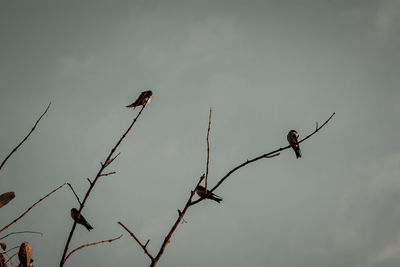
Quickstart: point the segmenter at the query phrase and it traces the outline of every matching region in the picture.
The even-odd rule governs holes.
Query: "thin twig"
[[[1,229],[0,232],[1,232],[5,230],[12,225],[22,218],[24,216],[34,207],[39,203],[51,195],[58,190],[63,187],[66,183],[65,183],[53,190],[45,196],[40,199],[31,206],[23,213],[18,217],[10,223]]]
[[[77,217],[78,216],[79,217],[91,192],[99,178],[100,178],[103,171],[106,168],[107,164],[101,164],[101,166],[94,179],[92,183],[88,177],[88,181],[90,182],[90,186],[83,199],[79,209]],[[145,107],[146,106],[142,106],[142,107],[138,114],[124,133],[111,150],[104,162],[107,163],[112,159],[113,155],[118,147],[132,128],[144,109]],[[74,220],[70,233],[67,240],[59,266],[62,267],[66,261],[66,257],[72,237],[76,228],[77,220]]]
[[[114,172],[104,173],[106,174],[100,174],[100,176],[107,176],[111,175],[116,174],[115,170]]]
[[[106,167],[114,161],[121,153],[119,152],[117,155],[106,162],[104,163],[105,167]]]
[[[150,258],[153,263],[154,259],[154,258],[151,253],[147,250],[147,246],[150,240],[148,240],[144,246],[141,242],[132,231],[127,228],[123,223],[119,221],[118,224],[126,230],[136,241],[141,247],[146,255]]]
[[[206,137],[207,145],[207,157],[206,166],[205,183],[205,194],[207,194],[208,177],[209,169],[209,155],[210,149],[209,138],[211,123],[212,109],[210,108],[209,114],[209,118],[207,134],[207,139]]]
[[[51,102],[50,102],[47,107],[45,111],[44,111],[36,122],[33,127],[30,131],[20,143],[9,153],[0,165],[0,171],[4,165],[9,158],[10,158],[12,154],[16,152],[21,146],[29,137],[35,129],[39,122],[42,118],[47,112],[51,104]]]
[[[108,242],[110,243],[121,238],[124,235],[120,235],[119,237],[107,240],[105,240],[97,242],[85,244],[78,247],[74,249],[67,255],[65,260],[67,260],[72,254],[81,249],[87,247],[96,245]]]
[[[280,155],[280,153],[277,153],[277,154],[265,156],[265,158],[271,158],[276,157]]]
[[[20,231],[16,232],[12,232],[2,237],[0,237],[0,240],[4,239],[9,236],[15,234],[28,233],[41,234],[39,235],[43,236],[43,233],[34,231]]]
[[[16,247],[11,248],[4,252],[5,253],[11,252],[10,251],[15,249],[20,248],[20,246],[16,246]]]
[[[81,202],[78,196],[74,190],[71,184],[69,183],[67,183],[70,188],[74,194],[76,198],[80,205],[81,205]]]
[[[18,252],[17,252],[14,254],[10,257],[9,257],[5,263],[8,263],[11,259],[17,255],[18,255]]]

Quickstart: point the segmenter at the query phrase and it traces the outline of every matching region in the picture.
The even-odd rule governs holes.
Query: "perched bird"
[[[77,223],[81,224],[86,227],[89,232],[93,228],[86,220],[81,213],[79,217],[78,216],[78,210],[76,208],[72,208],[71,211],[71,216],[75,221],[76,219]]]
[[[207,195],[205,192],[205,188],[203,186],[199,185],[196,190],[196,192],[200,197],[204,197],[205,198],[211,199],[219,203],[222,201],[222,198],[218,196],[213,193],[210,194],[207,190]]]
[[[298,142],[298,135],[296,131],[295,130],[290,130],[287,136],[287,139],[289,143],[295,152],[296,154],[296,158],[300,158],[301,156],[301,151]]]
[[[152,92],[153,91],[149,90],[141,93],[137,100],[131,104],[125,107],[132,108],[132,107],[134,108],[138,106],[144,106],[150,103],[152,96]]]

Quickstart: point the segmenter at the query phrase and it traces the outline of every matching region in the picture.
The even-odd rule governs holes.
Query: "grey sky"
[[[293,151],[286,151],[277,158],[260,161],[236,173],[216,193],[224,198],[221,206],[208,200],[193,208],[186,217],[188,223],[180,226],[160,262],[160,266],[310,266],[387,267],[400,265],[400,145],[398,141],[400,106],[400,2],[396,0],[356,1],[277,1],[1,1],[0,6],[0,154],[2,158],[20,141],[51,100],[52,107],[30,139],[10,160],[0,173],[0,192],[16,191],[16,198],[1,210],[0,225],[4,225],[53,188],[68,180],[82,196],[88,187],[86,177],[93,177],[106,154],[137,112],[125,109],[144,89],[151,88],[154,94],[152,101],[120,149],[121,155],[110,169],[117,171],[117,175],[103,178],[95,188],[83,213],[95,230],[89,233],[83,226],[78,228],[71,247],[116,236],[124,232],[115,222],[121,220],[144,240],[151,239],[149,250],[156,251],[198,178],[205,170],[206,149],[205,140],[209,107],[213,108],[211,147],[210,183],[215,182],[235,165],[249,158],[285,145],[287,131],[295,128],[303,137],[336,110],[337,115],[322,131],[302,146],[303,158],[296,160]],[[6,240],[9,245],[17,245],[26,240],[32,244],[36,266],[57,266],[72,223],[68,210],[77,206],[73,194],[66,188],[38,206],[9,231],[31,230],[44,232],[44,237],[18,235]],[[69,259],[67,266],[146,266],[149,262],[134,240],[126,235],[116,243],[84,249]]]

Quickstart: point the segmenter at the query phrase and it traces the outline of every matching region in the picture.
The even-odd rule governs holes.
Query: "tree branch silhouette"
[[[209,135],[211,126],[211,122],[212,110],[210,107],[209,114],[209,118],[207,134],[206,140],[207,144],[207,156],[206,165],[205,182],[205,192],[207,195],[208,186],[208,182],[209,164],[209,158],[210,150]]]
[[[108,242],[110,243],[121,238],[124,235],[119,235],[121,236],[112,239],[100,241],[86,244],[80,246],[74,249],[66,256],[65,261],[74,253],[77,251],[86,247],[93,246],[104,243]]]
[[[267,153],[246,161],[238,165],[229,171],[226,175],[222,177],[214,187],[206,193],[206,196],[200,197],[196,200],[192,201],[194,195],[197,188],[205,178],[206,174],[202,175],[194,188],[191,192],[187,201],[182,211],[178,209],[178,217],[168,233],[165,238],[156,256],[155,257],[151,256],[150,252],[146,253],[149,257],[151,261],[150,267],[156,266],[163,254],[172,236],[182,220],[183,220],[185,214],[190,207],[204,200],[207,195],[211,194],[231,175],[238,170],[253,162],[266,158],[272,158],[280,155],[281,151],[291,148],[291,146],[289,145],[282,148],[277,149]],[[318,123],[314,131],[298,142],[301,143],[307,140],[311,137],[327,124],[335,114],[335,111],[322,125],[318,127]],[[119,222],[119,223],[124,229],[130,233],[143,249],[146,249],[142,244],[126,226]],[[210,110],[209,123],[209,127],[211,120],[211,112]],[[209,129],[207,134],[209,136]],[[207,142],[208,146],[210,144]]]
[[[6,157],[2,162],[0,165],[0,171],[2,168],[10,157],[12,156],[12,154],[16,152],[29,137],[35,129],[39,122],[42,118],[47,112],[51,104],[51,102],[50,102],[47,107],[46,109],[41,115],[36,122],[33,127],[30,131],[18,145],[13,149],[12,150]]]
[[[39,235],[43,236],[43,233],[34,231],[20,231],[16,232],[12,232],[2,237],[0,237],[0,240],[4,239],[11,235],[17,234],[28,233],[41,234]]]
[[[109,165],[119,154],[114,157],[113,156],[116,150],[134,125],[146,106],[145,104],[141,109],[137,115],[133,120],[130,125],[117,142],[112,149],[104,161],[104,165],[102,162],[99,170],[96,175],[92,181],[88,178],[90,185],[80,205],[77,216],[79,217],[82,211],[89,196],[100,177],[107,175],[102,173]],[[67,259],[67,254],[71,240],[75,230],[77,224],[77,220],[73,220],[73,224],[64,249],[59,266],[63,267]]]
[[[70,188],[75,196],[80,205],[82,204],[78,196],[70,183],[67,183]]]
[[[53,190],[49,193],[40,199],[31,206],[23,213],[18,217],[10,223],[4,227],[0,230],[0,233],[7,229],[8,228],[19,220],[23,217],[34,207],[39,203],[57,191],[63,187],[66,183],[65,183]]]

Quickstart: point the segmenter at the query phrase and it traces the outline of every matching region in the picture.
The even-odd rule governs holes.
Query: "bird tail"
[[[297,148],[296,150],[295,148],[296,158],[301,158],[301,152],[299,148]]]
[[[90,224],[86,222],[84,225],[87,229],[90,233],[90,230],[94,229],[93,228]]]
[[[127,108],[131,108],[135,109],[136,105],[134,102],[133,104],[131,104],[126,106]]]
[[[218,196],[214,195],[211,195],[210,198],[211,199],[219,203],[222,201],[222,198]]]

